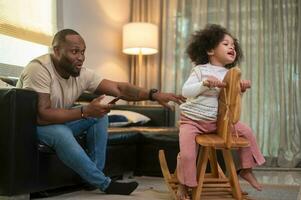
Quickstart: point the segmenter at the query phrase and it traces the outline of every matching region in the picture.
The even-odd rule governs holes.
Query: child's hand
[[[210,88],[214,87],[218,87],[221,88],[226,86],[226,84],[215,77],[213,76],[208,76],[208,77],[204,82],[203,80],[203,85]]]
[[[248,88],[251,88],[251,81],[249,80],[241,80],[240,82],[241,92],[245,92]]]

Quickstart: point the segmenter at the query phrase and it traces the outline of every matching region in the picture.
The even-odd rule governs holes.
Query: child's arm
[[[184,84],[182,90],[182,95],[185,97],[189,98],[193,98],[198,96],[205,91],[209,89],[208,87],[204,85],[204,80],[203,82],[200,76],[202,75],[198,74],[195,70],[193,70],[186,82]]]
[[[240,82],[241,92],[245,92],[248,88],[251,88],[251,81],[249,80],[241,80]]]
[[[215,87],[222,88],[226,86],[226,84],[217,78],[213,76],[208,76],[206,80],[203,81],[203,85],[208,87],[210,88]]]

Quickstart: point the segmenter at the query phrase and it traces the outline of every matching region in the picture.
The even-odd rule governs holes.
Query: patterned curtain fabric
[[[141,0],[139,2],[147,3],[154,2],[158,6],[156,12],[152,7],[138,8],[143,12],[155,12],[159,23],[161,32],[160,55],[157,55],[160,71],[153,79],[157,81],[163,91],[180,93],[183,84],[191,70],[192,66],[185,52],[190,37],[193,32],[202,28],[208,23],[215,23],[224,26],[235,36],[239,39],[244,53],[244,59],[241,66],[243,78],[252,80],[252,88],[243,96],[243,111],[241,120],[249,124],[254,131],[259,145],[267,161],[267,166],[290,167],[296,167],[301,159],[301,82],[300,78],[301,64],[301,55],[300,51],[301,45],[301,1],[296,0],[177,0],[151,1]]]

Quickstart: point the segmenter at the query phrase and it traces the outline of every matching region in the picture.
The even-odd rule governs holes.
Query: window
[[[8,36],[4,35],[0,35],[0,62],[4,64],[8,64],[18,66],[24,66],[32,59],[40,55],[47,53],[49,50],[48,46],[35,43]]]
[[[7,0],[0,0],[0,76],[3,70],[1,64],[6,66],[10,65],[15,66],[20,66],[24,67],[29,61],[38,56],[49,52],[49,47],[53,35],[56,31],[57,27],[56,16],[56,0],[13,0],[15,1]]]

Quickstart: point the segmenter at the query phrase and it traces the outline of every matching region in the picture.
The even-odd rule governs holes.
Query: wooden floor
[[[240,180],[240,182],[244,191],[248,192],[250,197],[254,199],[263,200],[301,200],[301,193],[300,189],[301,181],[301,169],[297,170],[289,170],[291,171],[283,170],[269,170],[261,169],[255,171],[255,175],[260,182],[264,184],[264,188],[262,192],[257,192],[252,188],[244,181]],[[43,198],[41,199],[48,200],[106,200],[166,200],[170,199],[170,197],[166,186],[165,186],[163,178],[153,177],[135,177],[133,178],[139,182],[139,188],[129,196],[109,195],[104,194],[98,190],[91,191],[87,191],[81,190],[73,192],[47,198]]]

